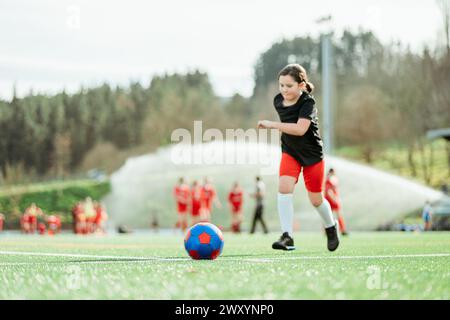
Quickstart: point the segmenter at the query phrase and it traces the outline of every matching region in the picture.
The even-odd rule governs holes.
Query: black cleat
[[[283,233],[279,240],[273,243],[272,246],[273,249],[284,250],[288,251],[295,250],[294,241],[289,235],[286,231],[285,233]]]
[[[329,251],[334,251],[338,248],[339,244],[339,240],[336,228],[336,226],[333,226],[325,229],[327,237],[327,246]]]

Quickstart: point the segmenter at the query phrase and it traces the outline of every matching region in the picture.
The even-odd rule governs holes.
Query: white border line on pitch
[[[138,262],[140,263],[166,261],[164,262],[183,261],[195,261],[187,257],[181,258],[164,257],[122,256],[92,255],[86,254],[56,253],[23,252],[19,251],[0,251],[0,255],[13,255],[62,257],[71,258],[80,258],[103,259],[106,261],[68,261],[65,263],[98,264],[103,263],[125,263]],[[228,258],[225,256],[219,258],[220,261],[254,262],[267,263],[283,260],[313,260],[332,259],[336,260],[345,259],[393,259],[416,258],[450,257],[450,253],[430,253],[428,254],[410,254],[388,255],[369,255],[363,256],[359,255],[351,256],[339,256],[335,255],[327,256],[291,256],[259,258]],[[1,266],[16,265],[39,264],[52,264],[44,261],[40,261],[38,262],[8,262],[0,263]]]

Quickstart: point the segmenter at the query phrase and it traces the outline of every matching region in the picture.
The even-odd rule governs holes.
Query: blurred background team
[[[176,203],[177,213],[177,221],[175,227],[182,230],[184,232],[187,228],[200,222],[210,222],[214,207],[221,208],[222,206],[217,194],[216,188],[209,178],[205,176],[202,186],[198,180],[193,180],[190,187],[183,177],[180,177],[173,190],[173,195]],[[235,181],[226,195],[230,214],[230,224],[229,231],[236,233],[241,233],[241,225],[244,219],[243,207],[245,190],[240,186],[239,181]],[[334,169],[330,169],[324,182],[325,188],[325,196],[329,201],[336,219],[338,221],[341,233],[344,235],[348,234],[341,209],[341,202],[338,189],[338,179],[335,173]],[[256,191],[247,195],[255,200],[255,207],[251,225],[250,233],[254,233],[258,222],[262,225],[262,229],[264,233],[268,233],[268,229],[263,218],[263,200],[265,196],[265,186],[260,176],[257,176],[255,181]]]
[[[179,228],[184,231],[189,226],[201,222],[210,222],[214,204],[218,208],[222,207],[219,198],[218,200],[216,189],[209,179],[205,177],[202,186],[198,180],[194,180],[191,187],[185,182],[184,178],[180,178],[173,191],[174,196],[177,207],[178,219],[177,218],[176,228]],[[189,222],[189,212],[190,214],[190,225]]]
[[[38,227],[38,218],[41,220],[44,216],[43,211],[34,203],[33,202],[30,206],[25,209],[24,213],[21,218],[21,227],[23,232],[26,233],[34,233],[37,231]],[[42,230],[42,225],[40,225],[40,226]]]
[[[193,180],[191,187],[185,182],[184,178],[179,178],[178,182],[173,189],[173,193],[175,200],[177,209],[178,217],[176,224],[176,228],[179,228],[184,231],[188,227],[200,222],[211,222],[211,217],[214,207],[220,208],[223,206],[217,196],[217,192],[214,186],[208,177],[205,177],[201,185],[198,180]]]
[[[72,210],[72,229],[75,234],[102,234],[106,233],[105,226],[108,216],[105,207],[99,202],[93,201],[89,196],[82,201],[77,202]],[[61,216],[57,214],[45,214],[43,210],[35,203],[33,202],[26,208],[20,218],[20,228],[22,233],[29,234],[34,234],[38,233],[42,235],[54,235],[61,232],[62,226]],[[0,212],[0,233],[5,228],[5,215]]]
[[[215,186],[208,177],[204,177],[202,185],[198,180],[193,180],[190,186],[184,178],[180,177],[173,190],[173,194],[176,204],[177,214],[176,229],[180,229],[184,232],[187,228],[200,222],[210,222],[214,208],[222,208]],[[94,200],[89,196],[74,205],[71,211],[72,215],[72,233],[83,235],[90,234],[106,234],[105,224],[108,219],[106,209],[102,203]],[[60,215],[52,213],[47,215],[34,201],[24,211],[20,219],[20,227],[22,232],[26,234],[33,234],[38,233],[42,235],[47,234],[52,235],[60,233],[62,228],[62,223]],[[339,229],[342,235],[347,235],[348,231],[342,213],[342,205],[339,193],[339,181],[333,168],[330,168],[324,182],[324,195],[329,202],[336,219],[339,225]],[[236,180],[227,193],[226,197],[230,214],[230,225],[228,230],[235,233],[240,233],[244,218],[243,207],[245,191]],[[247,195],[255,199],[256,205],[251,225],[250,233],[254,233],[257,221],[261,223],[264,233],[269,232],[262,217],[264,192],[264,184],[259,176],[256,179],[256,191]],[[428,231],[432,229],[431,224],[433,209],[429,200],[424,205],[422,217],[423,221],[422,230]],[[5,229],[5,215],[0,212],[0,233]],[[156,219],[151,226],[155,227]]]
[[[108,217],[105,207],[99,202],[93,201],[89,196],[82,201],[78,202],[72,209],[72,224],[74,234],[90,234],[94,233],[103,234],[105,233],[105,223]]]
[[[173,193],[176,204],[178,219],[177,217],[176,227],[184,231],[190,226],[200,222],[210,222],[214,207],[221,209],[222,205],[217,195],[216,188],[209,178],[205,177],[201,185],[197,179],[193,181],[190,187],[183,178],[179,178],[178,182],[173,189]],[[235,182],[228,194],[228,201],[231,214],[231,225],[230,230],[234,232],[241,232],[240,228],[243,218],[242,213],[243,191],[238,182]]]

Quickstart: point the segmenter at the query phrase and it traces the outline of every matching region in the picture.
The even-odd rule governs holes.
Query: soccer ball
[[[221,230],[214,225],[210,223],[198,223],[190,228],[187,232],[184,241],[185,248],[190,257],[197,260],[200,259],[208,259],[212,260],[217,258],[221,253],[223,249],[224,243],[223,236]]]

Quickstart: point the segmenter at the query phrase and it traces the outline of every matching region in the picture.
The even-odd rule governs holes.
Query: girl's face
[[[301,90],[305,90],[306,86],[305,82],[300,83],[296,82],[291,75],[281,75],[279,78],[279,90],[285,100],[289,101],[293,101],[297,99],[299,97]]]

